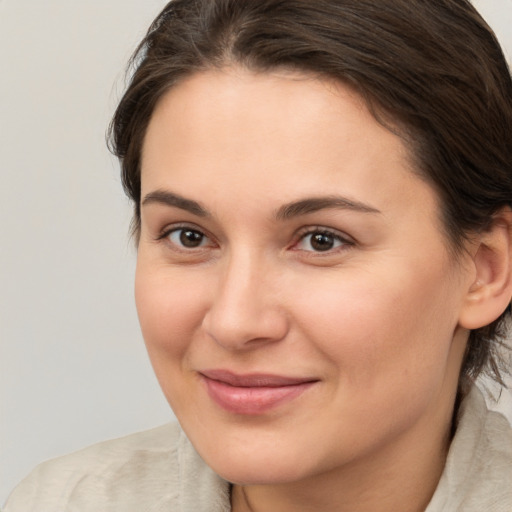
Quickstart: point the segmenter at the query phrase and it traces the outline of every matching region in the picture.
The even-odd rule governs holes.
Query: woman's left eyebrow
[[[285,220],[291,218],[316,212],[325,209],[338,209],[354,211],[364,213],[379,214],[383,212],[372,206],[358,201],[356,201],[340,196],[324,196],[316,197],[306,198],[283,205],[276,211],[275,216],[277,220]]]

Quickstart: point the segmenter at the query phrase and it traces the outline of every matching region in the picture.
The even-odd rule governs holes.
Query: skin
[[[441,228],[437,196],[429,185],[415,175],[403,141],[376,122],[357,93],[343,85],[300,74],[281,72],[259,74],[236,68],[198,73],[171,89],[156,107],[145,137],[142,164],[142,217],[136,276],[136,302],[146,345],[160,385],[187,435],[205,461],[220,475],[233,483],[232,504],[234,511],[421,511],[427,506],[441,473],[446,454],[458,377],[468,333],[459,320],[477,274],[469,251],[455,261]],[[315,383],[301,395],[262,414],[246,415],[226,411],[210,398],[200,374],[207,369],[227,369],[238,374],[265,373],[315,379]],[[291,202],[336,195],[345,201],[312,211],[284,210]],[[332,232],[333,248],[322,251],[314,250],[311,231]],[[180,238],[184,228],[193,229],[201,244],[187,248]]]

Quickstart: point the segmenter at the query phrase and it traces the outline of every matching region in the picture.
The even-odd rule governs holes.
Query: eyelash
[[[327,255],[346,250],[356,243],[349,237],[335,230],[334,230],[319,226],[305,228],[298,233],[298,241],[292,245],[293,250],[302,251],[319,255],[323,254]],[[314,235],[318,235],[331,238],[334,244],[338,243],[338,245],[327,249],[323,251],[321,250],[308,250],[297,248],[301,243],[306,242],[306,238]],[[311,241],[309,243],[311,246]]]
[[[340,251],[344,251],[355,245],[355,242],[348,236],[334,230],[319,226],[314,226],[305,228],[298,232],[296,239],[290,247],[291,250],[300,251],[317,255],[329,255]],[[164,230],[157,238],[158,241],[167,239],[169,244],[176,250],[190,253],[190,252],[204,249],[205,245],[199,245],[195,247],[186,247],[170,240],[169,237],[174,233],[184,232],[188,231],[202,236],[201,243],[205,240],[211,240],[211,237],[201,229],[193,225],[185,224],[173,226]],[[334,246],[323,250],[308,250],[298,247],[300,244],[305,242],[308,237],[314,235],[330,238],[333,242]],[[320,242],[319,238],[316,242]],[[310,241],[310,247],[312,242]]]
[[[156,240],[159,241],[168,239],[168,241],[175,248],[182,251],[189,252],[195,249],[201,249],[205,246],[200,246],[192,248],[189,248],[182,246],[181,247],[177,244],[171,241],[169,238],[173,233],[185,232],[187,231],[201,235],[203,239],[210,239],[212,238],[201,229],[193,225],[185,224],[179,224],[171,227],[167,228],[158,236]]]

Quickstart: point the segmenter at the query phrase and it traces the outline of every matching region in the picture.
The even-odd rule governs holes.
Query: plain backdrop
[[[105,148],[105,130],[124,86],[124,69],[126,61],[153,18],[166,3],[162,0],[45,0],[0,0],[0,504],[4,501],[10,489],[37,463],[98,441],[162,424],[173,417],[152,373],[138,327],[132,289],[135,252],[127,235],[131,209],[121,190],[117,164]],[[480,0],[475,2],[497,33],[512,57],[512,0]],[[498,406],[512,417],[511,395],[505,395]]]

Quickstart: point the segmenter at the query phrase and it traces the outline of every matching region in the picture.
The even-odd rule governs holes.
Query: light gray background
[[[98,0],[85,2],[74,0],[0,0],[0,444],[0,504],[5,500],[8,492],[36,463],[104,439],[155,426],[173,417],[154,379],[139,332],[133,300],[132,283],[135,254],[127,235],[131,210],[120,188],[117,164],[104,147],[104,132],[124,84],[123,70],[126,60],[165,0]],[[475,2],[496,31],[512,57],[512,0],[479,0]],[[512,416],[510,394],[499,405]]]

